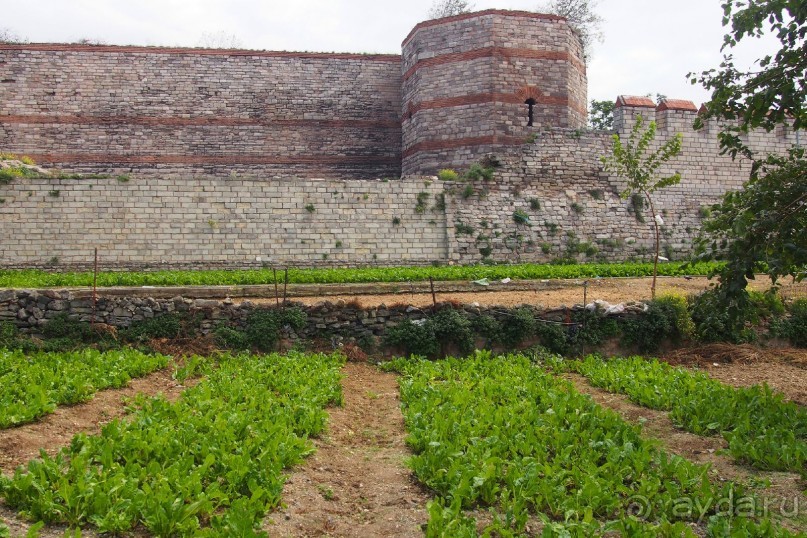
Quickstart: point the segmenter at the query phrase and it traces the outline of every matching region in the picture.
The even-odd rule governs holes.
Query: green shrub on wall
[[[414,322],[409,320],[387,330],[384,341],[387,345],[405,350],[407,354],[421,355],[427,357],[436,357],[443,353],[447,346],[454,345],[461,353],[469,353],[474,347],[473,333],[471,329],[471,322],[460,312],[451,308],[443,308],[428,318]]]
[[[459,179],[459,174],[455,170],[451,169],[440,169],[437,176],[439,180],[444,181],[455,181]]]

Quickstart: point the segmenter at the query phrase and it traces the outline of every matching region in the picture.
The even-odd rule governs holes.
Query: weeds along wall
[[[555,129],[539,133],[521,145],[499,154],[502,164],[494,180],[452,185],[447,217],[450,257],[457,262],[468,263],[487,257],[497,261],[547,262],[559,259],[581,261],[638,259],[651,261],[655,248],[653,217],[649,207],[634,198],[622,199],[619,194],[627,188],[624,181],[603,171],[599,158],[611,152],[613,132]],[[740,188],[749,177],[750,160],[721,155],[717,137],[719,126],[712,122],[699,132],[692,129],[697,111],[691,102],[669,99],[657,105],[646,98],[620,96],[617,102],[614,122],[622,139],[628,138],[639,114],[647,121],[657,121],[658,128],[654,145],[658,147],[677,133],[683,133],[682,152],[658,171],[663,175],[681,172],[682,182],[653,194],[656,211],[665,223],[661,227],[661,254],[670,259],[681,259],[689,254],[703,220],[726,191]],[[781,153],[798,141],[792,129],[780,128],[770,133],[755,131],[746,137],[750,148],[761,153]]]
[[[72,171],[151,174],[182,176],[201,174],[220,176],[249,173],[266,178],[313,177],[361,179],[400,176],[400,55],[329,54],[144,47],[118,47],[53,44],[0,45],[0,151],[29,155],[42,164]]]

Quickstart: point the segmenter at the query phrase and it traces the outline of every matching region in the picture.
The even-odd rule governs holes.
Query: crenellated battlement
[[[685,151],[697,151],[707,160],[713,159],[721,152],[717,142],[717,136],[725,124],[719,120],[711,119],[705,121],[702,129],[694,130],[694,123],[697,115],[704,111],[704,107],[698,108],[692,101],[677,99],[663,99],[657,104],[647,97],[620,95],[615,102],[614,115],[614,130],[622,137],[629,136],[639,114],[646,122],[655,121],[657,126],[657,138],[662,141],[678,133],[684,134]],[[794,131],[783,125],[770,132],[759,130],[742,136],[753,151],[781,153],[797,142]]]

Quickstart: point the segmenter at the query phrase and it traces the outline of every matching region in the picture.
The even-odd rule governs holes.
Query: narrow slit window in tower
[[[528,121],[527,126],[533,126],[534,114],[534,106],[536,103],[535,99],[529,97],[525,102],[528,106]]]

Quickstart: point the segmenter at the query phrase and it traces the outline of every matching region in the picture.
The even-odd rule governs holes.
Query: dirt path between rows
[[[68,445],[73,437],[79,433],[95,434],[99,432],[103,426],[115,418],[123,416],[126,412],[125,401],[134,397],[138,394],[153,395],[161,393],[173,401],[187,387],[176,382],[172,377],[172,368],[169,367],[152,373],[142,378],[133,379],[128,386],[120,389],[109,389],[96,392],[92,400],[86,403],[70,406],[60,406],[51,414],[44,416],[36,422],[5,430],[0,430],[0,471],[10,475],[15,468],[38,456],[42,448],[50,455],[56,454],[61,447]]]
[[[268,515],[263,528],[273,537],[419,537],[423,535],[421,527],[428,519],[425,507],[430,495],[415,480],[404,461],[410,454],[404,442],[406,436],[396,377],[365,364],[348,363],[343,370],[344,407],[330,409],[329,430],[321,439],[315,440],[317,451],[289,476],[283,492],[284,507]]]
[[[584,376],[568,373],[562,376],[571,381],[579,392],[589,395],[599,405],[616,411],[626,421],[636,424],[642,424],[643,436],[653,438],[661,442],[662,449],[685,458],[695,463],[711,465],[712,481],[716,483],[731,481],[744,484],[764,502],[768,501],[770,517],[783,526],[792,530],[802,530],[803,521],[788,516],[788,511],[794,506],[805,506],[807,499],[806,485],[797,473],[760,471],[745,465],[736,464],[730,454],[720,453],[729,446],[721,436],[702,437],[682,430],[674,426],[667,412],[646,408],[631,402],[627,396],[612,393],[591,385]],[[764,481],[769,481],[769,486],[765,488]]]
[[[141,378],[133,379],[128,386],[120,389],[99,390],[90,401],[79,405],[58,407],[52,414],[47,415],[36,422],[0,431],[0,471],[8,475],[12,474],[15,468],[39,456],[41,450],[52,456],[61,448],[68,445],[77,433],[98,434],[103,426],[113,420],[126,414],[126,402],[138,394],[154,396],[161,392],[170,401],[176,400],[184,389],[198,381],[190,378],[183,386],[172,378],[173,368],[170,366]],[[0,501],[0,521],[8,525],[12,536],[25,536],[30,525]],[[63,537],[66,526],[59,525],[42,529],[38,535],[44,538]],[[98,536],[93,530],[83,530],[81,535],[89,537]]]

